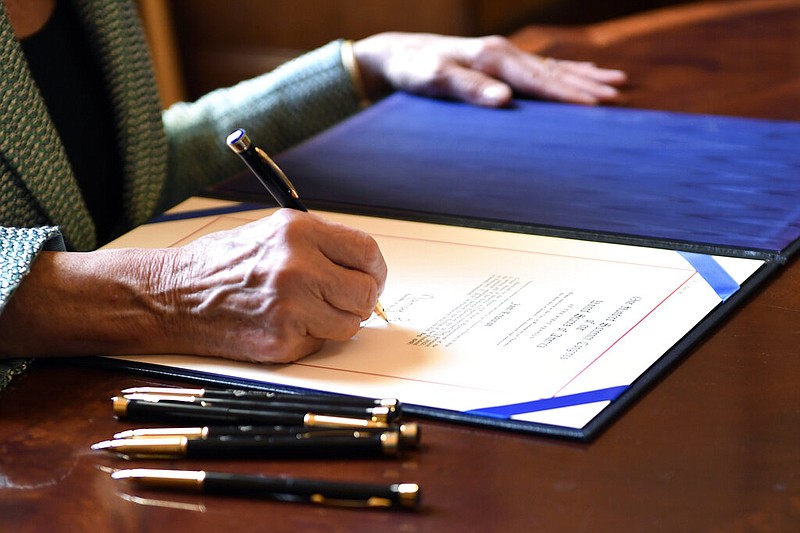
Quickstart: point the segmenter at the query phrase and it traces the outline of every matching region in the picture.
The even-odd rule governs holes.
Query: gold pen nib
[[[378,301],[375,306],[374,311],[378,316],[388,323],[389,323],[389,320],[381,303]]]

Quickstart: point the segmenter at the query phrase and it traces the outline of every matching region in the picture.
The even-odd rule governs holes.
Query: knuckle
[[[363,233],[361,236],[361,240],[362,256],[365,264],[373,265],[372,264],[380,263],[382,255],[377,241],[371,236],[369,234]]]
[[[427,81],[427,85],[432,94],[436,95],[441,93],[449,87],[451,78],[449,66],[442,61],[437,60],[429,63],[424,70],[424,77]]]
[[[489,53],[493,54],[500,53],[504,53],[508,48],[510,44],[508,40],[504,37],[499,35],[491,35],[478,38],[478,50],[479,54]]]
[[[307,217],[303,217],[300,212],[288,209],[281,209],[270,217],[271,221],[274,222],[274,231],[284,239],[290,242],[295,240],[307,231],[309,223]]]

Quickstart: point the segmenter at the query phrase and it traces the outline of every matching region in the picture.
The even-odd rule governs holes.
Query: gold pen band
[[[363,418],[365,419],[307,413],[303,418],[304,425],[311,427],[346,428],[388,428],[390,424],[380,417]]]

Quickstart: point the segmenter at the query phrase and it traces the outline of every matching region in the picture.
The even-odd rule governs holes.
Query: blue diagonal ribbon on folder
[[[740,286],[716,260],[711,255],[681,251],[680,253],[715,291],[723,302],[740,289]]]
[[[606,401],[612,401],[619,397],[628,387],[624,385],[583,392],[579,393],[512,404],[482,408],[468,411],[467,414],[475,414],[500,418],[508,418],[517,415],[534,412]]]

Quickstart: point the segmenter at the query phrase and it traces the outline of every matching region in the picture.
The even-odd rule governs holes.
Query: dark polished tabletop
[[[505,531],[798,531],[800,516],[800,265],[789,264],[593,442],[585,444],[423,420],[422,448],[391,459],[314,460],[150,461],[125,462],[90,450],[90,445],[132,425],[113,418],[109,399],[123,387],[174,382],[90,367],[39,361],[0,394],[0,531]],[[644,108],[800,120],[800,1],[753,0],[745,2],[713,2],[665,10],[580,28],[527,28],[513,36],[521,46],[550,56],[585,59],[627,70],[631,79],[623,105]],[[413,480],[423,487],[423,506],[418,512],[370,511],[134,489],[110,478],[107,470],[135,466],[208,469],[382,483]]]

